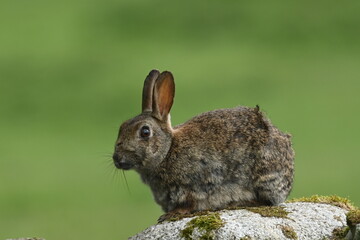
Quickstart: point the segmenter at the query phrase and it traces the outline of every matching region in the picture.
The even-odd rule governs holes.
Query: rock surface
[[[288,213],[286,217],[265,217],[257,213],[245,209],[235,210],[222,210],[217,213],[224,225],[210,232],[211,239],[292,239],[300,239],[304,240],[311,239],[332,239],[334,229],[339,228],[343,228],[347,226],[346,219],[347,210],[329,204],[297,202],[295,203],[285,203],[280,206]],[[133,240],[138,239],[185,239],[183,230],[189,227],[190,221],[198,217],[186,218],[172,222],[166,222],[152,226],[135,236],[128,238]],[[187,239],[200,239],[205,234],[204,230],[194,227]]]

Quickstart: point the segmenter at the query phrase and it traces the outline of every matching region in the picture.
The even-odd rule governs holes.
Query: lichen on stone
[[[186,228],[184,228],[181,232],[181,237],[185,238],[187,240],[191,240],[194,230],[197,229],[202,234],[199,239],[204,240],[210,240],[214,239],[214,232],[218,229],[224,225],[224,223],[220,217],[219,213],[215,212],[216,213],[209,213],[206,215],[204,215],[196,217],[187,223]]]
[[[296,240],[298,239],[298,237],[294,229],[290,226],[281,225],[280,227],[282,232],[286,238]]]
[[[327,196],[314,195],[310,197],[305,197],[292,199],[287,201],[287,202],[291,203],[298,202],[304,202],[321,203],[328,204],[342,208],[349,211],[350,210],[356,209],[356,208],[351,202],[351,201],[346,198],[343,198],[335,195]]]
[[[284,218],[288,218],[289,211],[288,213],[283,206],[262,206],[260,207],[246,207],[245,209],[252,212],[257,213],[264,217],[269,217]]]
[[[360,209],[352,209],[354,210],[350,210],[346,215],[347,219],[347,223],[350,227],[354,226],[358,224],[360,224]]]
[[[332,235],[330,239],[335,240],[340,240],[345,239],[345,238],[348,233],[350,229],[348,226],[343,227],[335,228],[332,233]]]
[[[239,240],[251,240],[251,237],[247,235],[245,236],[240,238]]]

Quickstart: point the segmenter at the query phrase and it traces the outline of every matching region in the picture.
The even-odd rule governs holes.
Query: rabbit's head
[[[124,170],[133,169],[141,172],[142,171],[154,168],[165,158],[171,146],[172,132],[169,113],[172,106],[175,90],[174,80],[172,74],[166,71],[161,73],[156,70],[152,70],[146,78],[144,82],[142,101],[142,113],[134,118],[128,120],[121,125],[113,157],[114,163],[116,167]]]

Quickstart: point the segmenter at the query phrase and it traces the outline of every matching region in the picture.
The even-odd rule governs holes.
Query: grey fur
[[[239,206],[278,205],[284,201],[292,188],[294,168],[294,154],[291,144],[291,136],[280,131],[260,112],[259,107],[252,108],[239,106],[235,108],[215,110],[201,114],[172,129],[167,111],[164,118],[159,120],[153,112],[145,111],[136,117],[125,122],[121,125],[118,139],[116,143],[114,158],[115,165],[119,168],[136,170],[140,175],[143,181],[150,186],[156,201],[167,214],[163,215],[163,220],[175,214],[183,214],[206,210],[215,210]],[[154,84],[156,89],[157,80],[163,75],[162,81],[173,81],[170,86],[174,86],[172,74],[168,72],[162,72]],[[169,90],[157,88],[164,95],[168,94],[166,98],[168,102],[173,99],[174,93],[173,89]],[[151,132],[150,136],[143,138],[140,133],[142,126],[147,126]],[[162,105],[155,93],[152,100],[156,104]]]

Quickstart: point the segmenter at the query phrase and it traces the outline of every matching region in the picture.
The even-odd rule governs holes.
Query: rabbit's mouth
[[[116,168],[126,170],[130,170],[134,165],[130,163],[126,162],[124,157],[120,158],[117,154],[114,154],[113,157],[114,164]]]

